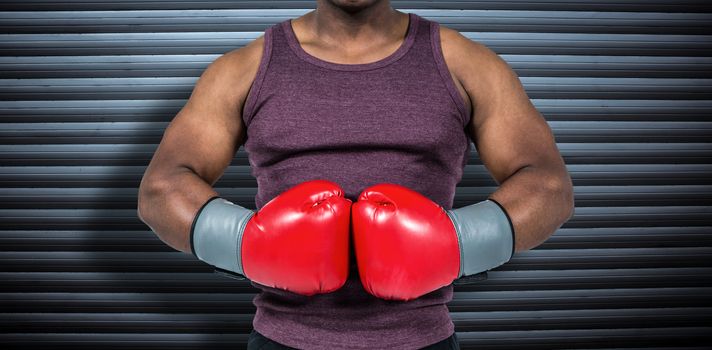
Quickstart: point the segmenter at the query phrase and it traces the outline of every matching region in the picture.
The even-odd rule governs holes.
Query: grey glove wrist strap
[[[460,208],[446,211],[453,223],[457,233],[460,245],[460,272],[458,277],[466,276],[486,271],[501,265],[510,260],[514,253],[514,230],[510,217],[499,203],[491,199]]]
[[[192,252],[199,259],[218,268],[238,273],[244,275],[242,266],[241,253],[242,236],[248,221],[254,215],[254,211],[235,204],[223,198],[215,196],[209,199],[201,208],[196,215],[192,224],[190,235]]]

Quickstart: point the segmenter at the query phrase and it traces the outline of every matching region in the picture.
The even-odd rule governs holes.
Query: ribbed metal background
[[[215,275],[210,267],[163,244],[136,216],[137,186],[166,126],[185,101],[202,69],[220,54],[250,42],[271,25],[313,9],[315,1],[185,1],[175,0],[53,1],[29,0],[0,2],[0,272],[0,347],[96,349],[144,348],[171,349],[242,348],[252,325],[254,290],[249,284]],[[646,348],[705,348],[712,344],[712,45],[712,6],[703,1],[618,0],[538,1],[392,1],[393,7],[438,21],[494,49],[517,71],[537,109],[548,119],[575,183],[576,215],[545,243],[491,272],[486,282],[458,288],[450,308],[463,349]],[[242,147],[216,189],[240,205],[253,208],[256,185]],[[480,201],[497,187],[473,151],[464,179],[458,186],[455,207]]]

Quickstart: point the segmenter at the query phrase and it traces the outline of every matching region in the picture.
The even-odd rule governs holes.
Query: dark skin
[[[440,36],[443,53],[452,78],[471,113],[471,120],[466,129],[474,143],[481,160],[499,186],[490,196],[504,206],[512,219],[516,234],[515,251],[523,251],[536,247],[550,237],[561,225],[572,217],[574,210],[573,185],[548,124],[529,99],[517,75],[504,60],[484,45],[468,39],[458,32],[441,25]],[[219,195],[212,187],[222,175],[244,140],[246,130],[241,118],[244,104],[261,58],[265,38],[261,36],[245,46],[222,55],[207,67],[199,79],[187,103],[169,124],[141,182],[138,199],[138,215],[167,245],[190,254],[189,230],[196,212],[212,196]],[[318,0],[317,9],[291,21],[294,31],[305,51],[314,56],[327,61],[345,64],[360,64],[380,60],[396,50],[404,38],[408,23],[408,14],[394,10],[386,0],[360,1]]]

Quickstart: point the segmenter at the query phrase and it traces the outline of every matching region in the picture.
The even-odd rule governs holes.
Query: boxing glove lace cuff
[[[475,274],[497,267],[509,261],[514,253],[514,230],[510,217],[502,206],[491,198],[481,202],[456,209],[446,211],[454,225],[460,245],[460,270],[459,277]]]
[[[241,250],[242,236],[248,221],[254,215],[254,211],[235,204],[223,198],[215,196],[209,199],[201,208],[196,215],[192,224],[190,235],[192,252],[199,259],[218,268],[244,275],[241,256]]]

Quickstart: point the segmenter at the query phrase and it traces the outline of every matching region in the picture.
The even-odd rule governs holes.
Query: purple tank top
[[[255,203],[257,209],[288,188],[305,181],[316,179],[331,180],[343,187],[347,198],[355,201],[362,190],[371,185],[388,182],[406,186],[423,194],[446,209],[452,209],[456,185],[461,179],[470,151],[470,141],[465,130],[469,112],[446,67],[439,40],[439,24],[409,12],[409,27],[403,44],[388,57],[367,64],[342,64],[324,61],[303,51],[288,19],[265,30],[263,56],[242,117],[247,128],[244,146],[258,187]],[[452,300],[453,286],[449,285],[410,302],[385,301],[369,295],[361,285],[352,250],[349,278],[343,288],[332,293],[307,297],[253,283],[261,292],[252,300],[257,309],[253,322],[254,329],[274,341],[296,348],[316,349],[361,348],[413,349],[433,344],[452,335],[454,328],[446,303]]]

